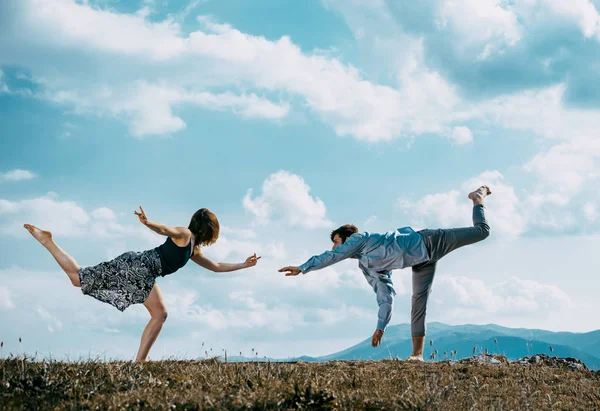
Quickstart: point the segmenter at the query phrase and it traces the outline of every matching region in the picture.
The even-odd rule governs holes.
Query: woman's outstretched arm
[[[188,228],[182,227],[172,227],[161,223],[153,222],[149,221],[142,207],[140,205],[140,212],[134,210],[134,214],[139,218],[140,222],[156,233],[176,239],[177,238],[182,238],[187,236],[189,232]]]
[[[199,247],[195,247],[193,256],[191,258],[195,263],[211,271],[216,272],[229,272],[251,267],[255,266],[261,257],[257,257],[256,254],[247,258],[244,263],[230,263],[214,262],[209,258],[202,254]]]

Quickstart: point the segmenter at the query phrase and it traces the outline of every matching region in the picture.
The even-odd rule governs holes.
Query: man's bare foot
[[[472,200],[475,204],[482,204],[485,197],[486,197],[492,194],[492,193],[488,186],[487,185],[483,185],[476,190],[470,193],[469,192],[468,198]]]
[[[418,356],[412,355],[406,359],[406,361],[415,362],[424,362],[424,360],[422,356]]]
[[[51,232],[42,230],[35,226],[28,224],[24,224],[24,228],[26,228],[36,240],[38,240],[43,246],[47,246],[52,240],[52,236]]]

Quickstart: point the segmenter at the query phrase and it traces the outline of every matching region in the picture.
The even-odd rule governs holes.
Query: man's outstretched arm
[[[352,235],[342,244],[334,249],[312,257],[299,267],[293,266],[282,267],[278,272],[286,272],[286,276],[293,276],[297,275],[301,272],[305,274],[308,272],[321,269],[351,257],[357,253],[363,248],[365,241],[365,236],[357,233]]]

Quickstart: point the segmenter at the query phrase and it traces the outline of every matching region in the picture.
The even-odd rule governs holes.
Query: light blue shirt
[[[334,249],[312,257],[299,267],[303,274],[324,268],[348,258],[356,258],[359,262],[359,267],[376,294],[379,307],[377,329],[385,330],[391,318],[395,293],[391,276],[391,270],[409,267],[428,261],[430,257],[422,237],[410,227],[404,227],[383,234],[371,233],[366,232],[353,234],[342,244]]]

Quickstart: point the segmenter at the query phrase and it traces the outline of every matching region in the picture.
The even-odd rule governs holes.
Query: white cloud
[[[176,57],[185,49],[185,40],[180,37],[181,33],[179,25],[169,20],[155,23],[151,23],[146,20],[144,13],[134,14],[119,14],[67,0],[50,1],[42,0],[22,2],[20,19],[19,23],[39,36],[36,41],[45,46],[51,47],[57,45],[64,47],[89,47],[94,50],[109,52],[119,54],[134,54],[140,57],[147,56],[156,60],[163,60]],[[56,33],[52,39],[44,36],[49,31]]]
[[[16,169],[4,173],[0,173],[0,182],[5,181],[15,181],[30,180],[36,177],[36,174],[28,170]]]
[[[423,225],[430,221],[445,227],[456,225],[464,225],[468,220],[468,213],[471,207],[469,204],[463,204],[465,196],[457,190],[452,190],[444,193],[428,194],[416,202],[403,198],[398,199],[398,206],[410,215],[417,219],[417,223]]]
[[[569,2],[565,2],[560,0],[529,0],[524,2],[525,8],[529,13],[539,13],[543,11],[550,14],[575,24],[578,26],[586,38],[596,37],[600,41],[600,15],[594,5],[590,0],[574,0]]]
[[[578,0],[572,4],[558,0],[530,0],[523,2],[511,3],[495,0],[441,0],[421,4],[419,13],[400,13],[401,8],[392,6],[393,2],[375,1],[356,1],[350,2],[327,0],[326,4],[341,11],[352,30],[361,32],[359,44],[368,50],[368,59],[376,61],[375,67],[385,66],[400,73],[413,72],[417,78],[429,77],[431,81],[439,74],[429,68],[422,56],[424,43],[431,47],[439,40],[448,36],[447,30],[453,30],[452,44],[457,49],[441,53],[434,49],[427,49],[428,61],[434,60],[436,55],[441,62],[454,59],[467,62],[471,59],[484,59],[515,45],[523,38],[532,36],[548,27],[547,18],[554,15],[552,22],[563,21],[571,14],[576,16],[576,21],[583,22],[584,32],[590,34],[600,27],[597,11],[589,0]],[[531,90],[523,89],[515,93],[505,93],[496,98],[471,102],[455,93],[453,85],[440,77],[443,92],[439,95],[424,93],[424,100],[430,103],[417,109],[429,129],[408,128],[414,133],[427,132],[446,134],[449,127],[471,120],[482,120],[505,129],[530,130],[541,136],[566,140],[586,138],[593,138],[596,134],[599,110],[569,108],[563,106],[566,84],[558,84],[542,89],[537,85]],[[407,27],[423,26],[426,31],[431,19],[435,20],[438,29],[424,35],[424,40],[418,39],[422,34],[407,35]],[[418,101],[403,96],[409,103],[402,118],[406,118]],[[387,43],[378,41],[379,37],[386,36],[400,39],[389,48]],[[399,75],[400,89],[404,90],[406,81]],[[434,105],[435,100],[450,103],[445,106]],[[413,81],[417,90],[422,88],[422,82]]]
[[[198,294],[192,291],[186,291],[176,294],[170,294],[165,300],[170,312],[177,322],[202,324],[210,328],[218,330],[242,328],[268,327],[277,332],[289,330],[295,325],[299,325],[303,323],[302,315],[296,310],[284,305],[269,307],[264,303],[256,300],[252,291],[231,291],[228,296],[231,304],[228,308],[218,309],[209,304],[198,305]]]
[[[52,198],[47,196],[38,198],[23,200],[15,202],[3,200],[0,209],[1,212],[0,217],[5,217],[3,223],[0,227],[3,232],[15,235],[26,235],[26,230],[22,227],[24,223],[29,223],[45,229],[49,229],[59,236],[76,236],[84,234],[84,230],[90,219],[89,214],[81,207],[74,202],[70,201],[56,201]]]
[[[591,222],[595,221],[598,217],[598,213],[597,208],[595,203],[591,202],[588,202],[584,205],[583,210],[584,214],[587,220]]]
[[[372,320],[373,316],[371,312],[365,311],[362,307],[349,306],[345,304],[335,309],[317,309],[316,314],[319,321],[317,324],[328,326],[341,323],[345,321]]]
[[[487,284],[482,280],[458,276],[442,276],[434,286],[432,297],[436,301],[436,305],[448,311],[448,316],[467,322],[474,318],[484,317],[490,314],[506,314],[550,317],[553,313],[570,309],[573,305],[570,297],[558,287],[554,285],[541,284],[537,282],[523,279],[513,276],[507,280],[491,284]]]
[[[103,220],[108,221],[117,219],[116,218],[116,216],[112,210],[103,206],[92,211],[90,214],[92,217],[98,220]]]
[[[254,215],[258,223],[267,223],[271,221],[276,221],[293,226],[302,226],[307,228],[330,227],[333,223],[326,219],[326,208],[323,201],[310,195],[310,188],[300,176],[284,171],[280,171],[269,176],[263,183],[260,195],[253,199],[253,190],[249,189],[243,200],[244,207]]]
[[[185,128],[185,121],[173,110],[182,105],[193,105],[204,109],[230,110],[243,117],[255,117],[277,120],[285,117],[290,109],[289,103],[271,101],[260,94],[278,94],[282,99],[299,97],[340,135],[348,135],[362,140],[378,141],[429,133],[451,133],[457,142],[468,142],[468,135],[460,124],[469,119],[488,119],[508,126],[564,136],[595,125],[593,113],[563,109],[561,102],[564,86],[469,104],[460,97],[453,85],[425,64],[424,40],[406,35],[385,9],[383,2],[359,5],[367,10],[359,15],[372,17],[371,24],[396,38],[401,37],[402,41],[389,44],[380,35],[369,33],[362,21],[353,22],[353,28],[366,30],[373,49],[399,50],[393,69],[397,75],[398,87],[380,85],[365,79],[359,70],[323,52],[305,53],[286,36],[274,41],[240,32],[229,25],[216,23],[209,18],[202,17],[197,20],[204,28],[185,34],[173,16],[161,22],[150,22],[143,13],[121,14],[65,0],[54,2],[28,0],[5,12],[12,24],[3,27],[5,42],[0,44],[5,56],[0,63],[26,66],[32,71],[42,90],[41,95],[63,105],[74,106],[77,112],[94,112],[116,116],[127,121],[132,134],[139,137],[176,132]],[[475,47],[478,55],[495,53],[518,42],[523,33],[519,19],[522,13],[518,7],[493,0],[450,0],[438,3],[439,26],[457,31],[465,43],[459,47]],[[75,71],[60,69],[67,59],[36,60],[40,48],[96,58],[121,58],[128,70],[95,70],[91,67]],[[212,87],[253,90],[237,95],[230,92],[217,94],[210,92]],[[576,9],[592,12],[588,1],[579,0]],[[18,55],[9,51],[15,48],[23,49]]]
[[[11,309],[15,307],[15,305],[12,300],[8,289],[4,287],[0,287],[0,308],[7,309]]]
[[[461,126],[457,126],[452,129],[452,133],[450,138],[455,144],[459,145],[470,144],[473,140],[473,136],[471,130],[467,127]]]
[[[205,249],[204,253],[212,259],[215,259],[221,262],[232,259],[236,259],[241,262],[255,253],[263,258],[259,261],[259,265],[267,259],[271,261],[281,261],[287,257],[287,251],[283,242],[279,241],[273,241],[268,243],[264,243],[254,239],[255,235],[251,238],[233,238],[221,235],[216,243]]]
[[[260,253],[265,247],[257,241],[249,241],[245,240],[231,239],[225,236],[220,236],[216,243],[207,248],[206,249],[206,254],[212,258],[219,260],[221,262],[233,256],[240,259],[251,255],[255,253]]]
[[[171,113],[173,106],[179,104],[189,104],[212,110],[222,110],[229,109],[241,116],[249,118],[254,117],[270,119],[280,119],[286,116],[290,107],[286,104],[278,105],[254,94],[237,96],[231,93],[214,94],[207,92],[191,92],[160,86],[154,86],[142,82],[130,100],[116,103],[112,108],[115,114],[124,113],[131,115],[131,124],[130,128],[133,135],[139,137],[154,134],[161,134],[179,131],[185,127],[185,121]]]
[[[340,135],[348,135],[364,140],[387,140],[416,133],[441,131],[447,118],[446,112],[457,100],[453,89],[437,73],[411,65],[399,75],[402,86],[398,89],[373,83],[364,79],[357,69],[323,53],[306,54],[286,36],[276,41],[243,33],[225,24],[217,24],[203,18],[198,21],[206,27],[184,36],[178,23],[168,19],[158,23],[150,23],[143,14],[127,15],[93,8],[67,0],[55,1],[25,2],[7,12],[12,23],[4,28],[4,36],[12,48],[23,46],[22,54],[6,53],[4,63],[22,65],[30,68],[43,91],[41,95],[63,105],[75,106],[77,112],[107,113],[127,119],[132,134],[139,136],[177,132],[185,127],[185,121],[173,113],[173,105],[190,104],[211,109],[230,109],[241,116],[280,119],[288,113],[288,103],[275,103],[253,94],[236,96],[228,93],[216,95],[205,90],[211,87],[232,87],[298,96]],[[116,71],[87,69],[68,71],[68,77],[61,76],[63,59],[40,61],[35,58],[38,49],[64,51],[73,56],[83,53],[98,58],[113,58],[117,55],[129,69]],[[413,41],[408,49],[421,61],[422,43]],[[100,32],[108,35],[96,36]]]
[[[290,109],[287,103],[277,104],[253,94],[245,95],[235,95],[229,92],[218,94],[202,91],[197,92],[163,84],[159,85],[150,84],[144,81],[136,81],[128,87],[117,89],[106,86],[97,89],[75,90],[61,90],[48,94],[49,99],[60,104],[72,104],[78,112],[97,112],[101,114],[111,114],[115,116],[123,116],[130,121],[130,132],[136,137],[177,132],[185,128],[186,124],[184,120],[174,114],[173,109],[178,106],[188,104],[211,110],[231,110],[242,117],[251,118],[263,118],[275,120],[285,117]]]
[[[99,330],[115,321],[114,309],[107,304],[93,303],[92,299],[82,294],[80,289],[72,286],[65,273],[59,269],[52,260],[52,271],[31,271],[16,267],[0,270],[0,280],[12,298],[13,304],[19,308],[15,314],[10,316],[0,316],[0,328],[16,335],[22,335],[24,341],[32,351],[48,352],[48,347],[51,343],[50,339],[45,339],[44,328],[53,333],[69,327],[69,334],[76,330],[84,334],[92,329]],[[67,349],[62,346],[74,347],[70,343],[72,336],[54,348],[52,354],[64,353]],[[83,351],[88,352],[89,347],[95,343],[90,340],[87,348]]]
[[[228,294],[231,300],[237,301],[242,303],[246,306],[251,309],[264,311],[266,308],[265,304],[257,302],[254,298],[252,292],[246,291],[234,291]]]
[[[288,255],[287,251],[283,242],[279,242],[273,243],[267,245],[265,252],[263,257],[267,258],[271,258],[280,261],[285,259]]]
[[[519,22],[516,13],[510,8],[503,7],[503,1],[497,0],[443,0],[441,4],[437,24],[442,30],[449,29],[458,34],[463,43],[461,47],[468,49],[476,48],[475,52],[483,59],[487,58],[495,50],[501,51],[506,46],[512,46],[520,40],[524,30]]]
[[[555,203],[566,205],[573,196],[580,192],[588,181],[597,179],[600,175],[598,168],[600,157],[600,142],[590,136],[590,138],[573,139],[572,142],[559,144],[552,147],[547,151],[538,154],[524,166],[525,170],[533,173],[539,178],[541,191],[555,195],[547,200],[555,199]]]
[[[565,83],[537,90],[524,90],[517,93],[502,96],[471,105],[458,116],[467,119],[479,119],[488,121],[492,125],[498,125],[507,129],[530,130],[543,137],[563,140],[587,138],[595,135],[597,126],[596,118],[598,110],[589,110],[577,108],[564,107],[563,103],[566,87]]]
[[[190,15],[194,9],[196,9],[199,4],[205,2],[209,1],[207,0],[193,0],[189,2],[189,3],[182,11],[172,16],[175,20],[176,21],[183,22],[188,15]]]
[[[586,190],[586,186],[596,181],[600,175],[600,143],[597,138],[597,119],[600,114],[598,110],[563,107],[566,86],[562,84],[535,91],[525,91],[492,99],[466,109],[459,117],[466,119],[479,119],[491,126],[498,126],[509,130],[530,131],[553,142],[551,147],[542,151],[524,164],[523,170],[538,178],[526,202],[537,207],[549,204],[558,209],[569,204],[573,198]]]
[[[156,235],[150,232],[147,228],[140,225],[125,225],[120,223],[113,211],[105,207],[98,208],[89,212],[74,201],[60,201],[55,193],[49,193],[42,197],[17,201],[11,201],[0,199],[0,232],[21,237],[30,235],[23,227],[23,224],[28,223],[50,231],[55,235],[61,237],[78,237],[91,236],[95,238],[119,238],[130,237],[142,239],[146,243],[156,243]]]

